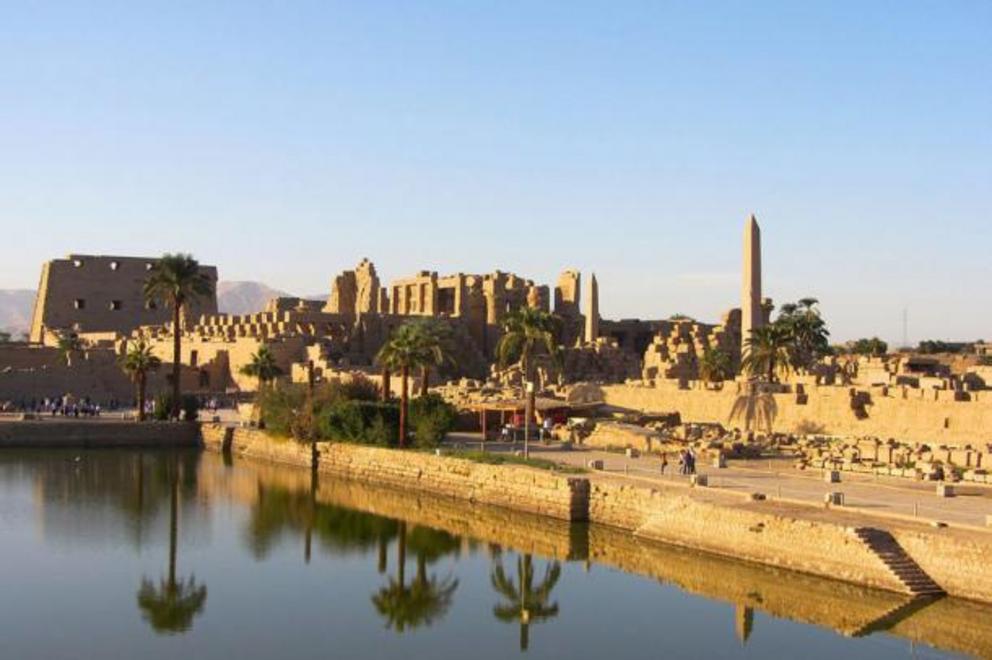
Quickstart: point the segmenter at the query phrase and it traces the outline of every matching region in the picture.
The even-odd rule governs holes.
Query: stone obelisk
[[[744,245],[741,329],[741,344],[743,349],[753,330],[763,325],[761,265],[760,229],[754,214],[750,214],[745,224]]]
[[[595,274],[592,274],[589,280],[587,288],[587,298],[584,339],[585,343],[594,343],[599,336],[599,312],[598,283]]]

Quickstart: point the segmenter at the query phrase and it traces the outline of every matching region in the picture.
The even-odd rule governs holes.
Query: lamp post
[[[531,419],[533,415],[533,411],[531,403],[534,390],[534,384],[531,380],[525,383],[525,420],[524,443],[524,457],[529,459],[529,440]]]

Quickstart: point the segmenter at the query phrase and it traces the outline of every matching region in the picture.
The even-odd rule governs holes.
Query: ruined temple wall
[[[66,259],[58,259],[46,262],[43,266],[30,334],[32,342],[42,342],[45,329],[70,329],[77,326],[83,332],[117,332],[125,334],[142,325],[161,324],[171,320],[171,310],[163,305],[150,306],[146,304],[143,289],[150,269],[156,260],[152,258],[78,255],[71,255]],[[217,303],[215,294],[190,306],[186,317],[192,319],[204,314],[217,313]],[[213,266],[203,266],[202,271],[211,281],[216,291],[217,271]]]
[[[805,403],[794,393],[772,395],[776,410],[773,430],[785,433],[795,432],[800,425],[812,423],[824,434],[851,436],[871,436],[911,441],[962,444],[992,441],[992,393],[972,392],[970,401],[956,401],[954,392],[905,388],[889,388],[885,394],[881,387],[870,390],[871,405],[866,407],[867,417],[860,420],[852,409],[850,387],[806,387]],[[739,383],[727,382],[722,390],[707,389],[694,382],[689,389],[680,389],[676,383],[657,381],[657,387],[630,384],[601,386],[599,392],[606,403],[618,407],[649,412],[679,412],[684,421],[720,423],[726,426],[740,426],[739,422],[730,423],[730,412],[741,393]]]

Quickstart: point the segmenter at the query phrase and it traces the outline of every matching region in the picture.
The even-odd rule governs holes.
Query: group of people
[[[678,475],[691,475],[696,474],[696,452],[690,447],[679,451],[678,456]],[[661,473],[665,474],[669,464],[668,455],[663,453],[661,459]]]
[[[88,396],[77,399],[68,394],[61,397],[45,398],[41,403],[39,412],[47,413],[54,417],[58,416],[79,418],[80,417],[99,417],[103,411],[101,404],[91,400]]]

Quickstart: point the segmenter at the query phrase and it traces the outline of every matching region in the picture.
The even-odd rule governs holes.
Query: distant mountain
[[[35,290],[16,289],[14,290],[0,290],[0,330],[11,333],[15,338],[29,331],[35,298]]]
[[[271,288],[261,282],[245,281],[220,281],[217,285],[218,308],[221,313],[242,315],[261,312],[270,298],[291,296],[291,294]]]

